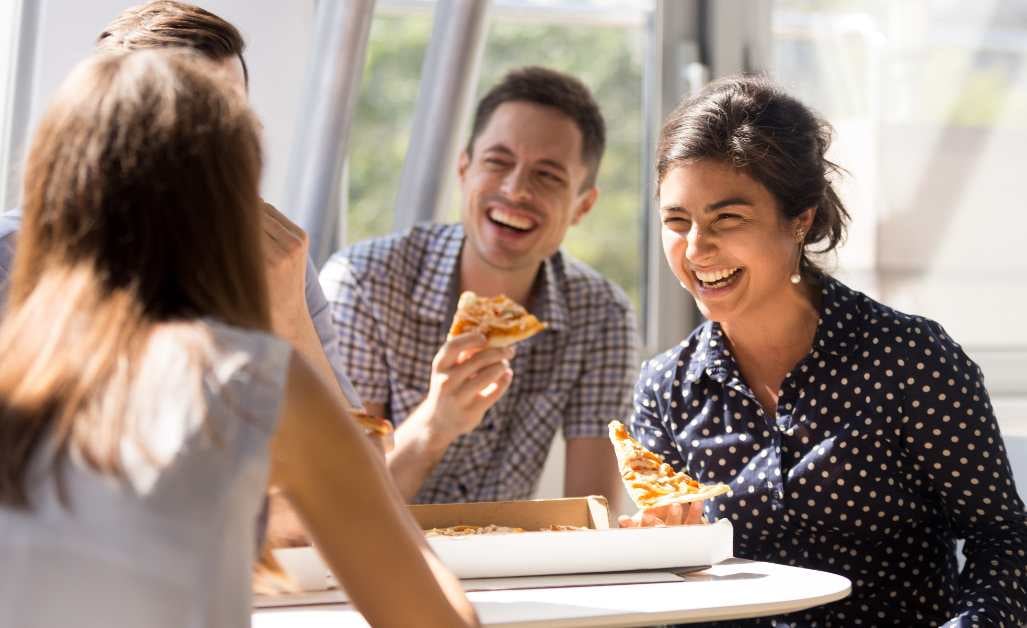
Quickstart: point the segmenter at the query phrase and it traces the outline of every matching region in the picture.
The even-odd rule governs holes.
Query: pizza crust
[[[632,499],[639,508],[651,508],[676,503],[687,503],[704,500],[729,492],[730,488],[724,484],[703,485],[686,474],[674,470],[660,455],[650,451],[643,446],[629,434],[626,427],[619,421],[614,420],[609,423],[609,435],[614,448],[623,481]]]
[[[465,291],[460,297],[454,319],[449,332],[450,337],[474,331],[482,333],[487,338],[487,347],[505,347],[530,337],[546,329],[547,325],[528,312],[521,306],[504,295],[493,297],[481,297],[470,291]]]

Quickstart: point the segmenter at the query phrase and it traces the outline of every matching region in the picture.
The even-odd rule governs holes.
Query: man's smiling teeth
[[[734,268],[724,269],[716,271],[710,272],[695,271],[696,277],[704,283],[714,283],[727,278],[735,274],[741,267],[736,267]]]
[[[493,208],[489,213],[489,217],[494,221],[512,228],[522,230],[529,230],[535,226],[534,222],[528,218],[516,214],[500,208]]]

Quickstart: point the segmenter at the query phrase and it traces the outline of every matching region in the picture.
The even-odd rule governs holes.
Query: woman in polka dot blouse
[[[637,438],[676,467],[707,482],[729,482],[733,492],[704,503],[708,519],[729,518],[735,529],[735,555],[840,573],[853,581],[852,596],[834,604],[759,622],[776,625],[1020,625],[1027,622],[1027,522],[980,370],[936,322],[893,310],[836,281],[818,268],[808,253],[830,251],[842,240],[848,215],[828,180],[838,168],[825,158],[831,130],[803,105],[760,78],[731,78],[714,83],[672,113],[661,133],[657,169],[663,248],[670,267],[708,320],[679,345],[643,365],[629,427]],[[966,568],[957,571],[956,539],[965,539]]]

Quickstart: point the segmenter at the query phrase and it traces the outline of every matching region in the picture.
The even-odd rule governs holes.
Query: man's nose
[[[526,168],[518,166],[509,170],[504,178],[502,188],[504,195],[511,200],[515,201],[526,200],[531,197],[529,174]]]

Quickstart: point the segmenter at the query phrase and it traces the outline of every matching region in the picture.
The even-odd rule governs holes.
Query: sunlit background
[[[741,57],[741,67],[765,71],[832,122],[837,132],[831,155],[849,174],[837,182],[854,218],[848,244],[828,263],[846,282],[897,308],[937,319],[983,367],[1013,459],[1021,494],[1027,494],[1027,203],[1024,182],[1027,164],[1027,0],[755,0],[751,2],[588,0],[497,0],[492,3],[473,95],[479,96],[508,69],[530,63],[550,66],[579,76],[592,89],[608,120],[609,141],[599,178],[600,202],[582,225],[572,230],[565,248],[623,286],[642,315],[647,353],[658,350],[697,322],[688,301],[667,294],[676,284],[660,281],[662,259],[652,249],[650,147],[666,102],[676,100],[720,67],[739,68],[725,62],[702,68],[696,60]],[[434,1],[378,1],[338,200],[338,245],[388,233],[405,209],[395,206],[433,20]],[[50,93],[75,61],[88,54],[97,33],[127,3],[108,0],[0,0],[0,196],[10,208],[18,203],[18,171],[25,142]],[[201,4],[237,24],[247,39],[253,104],[266,125],[267,165],[263,194],[283,208],[288,155],[297,121],[314,28],[315,0],[212,0]],[[459,200],[453,173],[448,172],[441,216],[455,217]],[[551,457],[542,494],[559,494],[559,453]],[[680,18],[686,6],[708,26],[669,25],[660,18]]]

